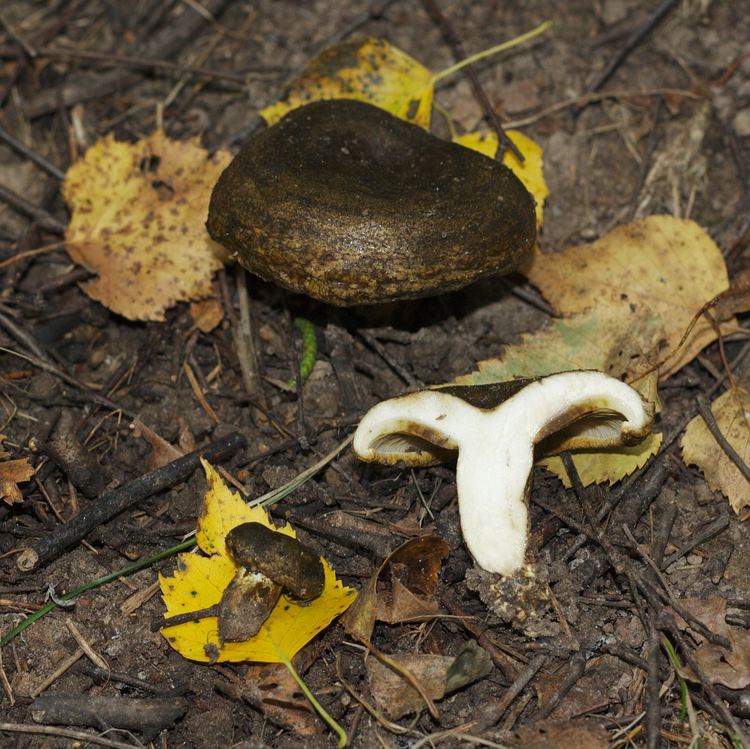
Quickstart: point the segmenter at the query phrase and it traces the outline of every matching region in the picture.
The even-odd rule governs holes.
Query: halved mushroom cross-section
[[[555,374],[539,379],[475,386],[452,386],[417,392],[384,401],[372,408],[360,422],[352,446],[359,459],[387,464],[402,463],[413,467],[440,463],[458,450],[456,476],[461,526],[467,547],[480,567],[508,576],[516,572],[524,564],[528,531],[527,491],[537,443],[547,455],[569,449],[609,447],[637,443],[650,433],[654,410],[631,386],[600,372],[580,371]]]

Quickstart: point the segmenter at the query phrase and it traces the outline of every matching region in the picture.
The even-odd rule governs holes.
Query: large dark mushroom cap
[[[530,254],[536,235],[534,200],[510,169],[474,151],[440,139],[373,106],[353,100],[327,100],[300,107],[247,143],[221,176],[212,194],[207,225],[210,236],[234,252],[241,265],[263,278],[325,302],[344,306],[418,297],[455,290],[487,274],[511,273]]]

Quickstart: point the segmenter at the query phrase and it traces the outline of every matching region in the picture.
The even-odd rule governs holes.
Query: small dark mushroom
[[[320,596],[324,589],[325,577],[321,560],[314,550],[292,537],[275,531],[260,523],[244,523],[234,528],[227,534],[225,543],[229,553],[236,563],[250,570],[259,572],[282,586],[283,590],[293,598],[303,601],[308,601]]]
[[[227,535],[225,541],[228,553],[240,569],[223,593],[218,612],[219,636],[222,642],[238,642],[245,641],[256,635],[276,604],[282,592],[302,601],[312,600],[322,594],[325,582],[324,570],[319,556],[309,547],[289,536],[272,530],[263,524],[250,522],[235,527]]]
[[[231,250],[245,268],[263,278],[328,303],[345,306],[420,297],[458,289],[485,275],[511,273],[529,256],[536,237],[534,201],[517,177],[505,166],[474,151],[436,137],[369,104],[351,100],[327,100],[300,107],[247,143],[221,176],[211,195],[207,227],[211,237]]]

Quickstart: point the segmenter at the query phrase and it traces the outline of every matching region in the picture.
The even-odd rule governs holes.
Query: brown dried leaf
[[[376,620],[396,623],[413,617],[436,613],[438,608],[434,597],[442,561],[448,554],[449,548],[444,540],[436,536],[428,536],[410,540],[395,550],[383,563],[370,579],[341,621],[346,631],[353,637],[363,643],[369,643]],[[390,590],[378,590],[378,584],[385,569],[390,568]]]
[[[23,495],[18,485],[19,483],[29,481],[33,476],[35,472],[33,466],[29,463],[27,458],[0,462],[0,498],[10,505],[15,503],[19,503],[23,501]]]
[[[312,713],[309,702],[287,669],[283,664],[261,664],[259,665],[250,665],[245,675],[245,689],[253,702],[266,716],[272,722],[300,736],[311,736],[319,734],[316,716]]]
[[[399,666],[407,670],[419,681],[427,695],[434,700],[440,700],[447,694],[488,675],[492,670],[492,663],[489,654],[471,640],[456,657],[436,655],[404,654],[390,656]],[[424,699],[398,674],[375,658],[369,658],[366,662],[370,690],[379,709],[391,719],[395,720],[409,713],[417,712],[425,707]]]
[[[750,684],[750,632],[744,629],[728,625],[725,620],[727,604],[726,600],[718,596],[709,596],[705,599],[695,598],[688,598],[681,601],[682,606],[700,621],[712,632],[728,639],[732,645],[728,650],[704,640],[693,654],[701,669],[713,684],[721,684],[731,689],[743,689]],[[688,665],[680,670],[684,677],[693,681],[700,681]]]
[[[215,297],[208,298],[191,302],[189,311],[196,327],[204,333],[209,333],[217,327],[221,322],[223,318],[223,308],[220,301]]]
[[[183,452],[177,449],[157,433],[152,430],[137,418],[132,422],[133,436],[137,438],[142,438],[150,444],[152,449],[147,465],[148,471],[165,465],[183,456]]]

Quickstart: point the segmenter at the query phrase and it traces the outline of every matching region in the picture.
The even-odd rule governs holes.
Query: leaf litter
[[[561,316],[537,334],[526,334],[521,343],[507,347],[500,358],[481,363],[479,371],[465,377],[475,382],[533,374],[544,374],[564,368],[594,368],[617,372],[655,397],[655,372],[666,380],[715,338],[715,330],[701,319],[684,347],[679,345],[686,321],[712,295],[721,295],[726,287],[726,272],[699,228],[686,221],[680,229],[667,217],[654,217],[617,229],[594,245],[539,257],[527,276],[553,304]],[[98,236],[92,224],[82,220],[68,239],[72,257],[86,266],[100,272],[100,282],[88,282],[87,293],[131,319],[163,319],[164,310],[180,299],[189,300],[209,295],[207,280],[218,266],[201,255],[210,271],[190,280],[180,279],[181,297],[166,292],[163,280],[156,283],[153,295],[147,283],[135,295],[124,293],[117,285],[131,286],[142,270],[139,260],[110,276],[105,262],[97,265],[97,250],[91,251],[89,244],[112,249],[117,242],[109,240],[110,225]],[[172,578],[186,584],[192,599],[194,588],[203,603],[214,600],[228,572],[222,540],[234,520],[245,516],[241,510],[223,506],[215,513],[202,513],[198,536],[215,569],[193,561],[207,557],[184,555],[181,571]],[[376,621],[397,623],[416,615],[432,616],[437,609],[434,589],[427,593],[404,583],[404,572],[410,569],[408,561],[397,571],[400,563],[391,564],[390,597],[378,590],[378,577],[385,563],[363,593],[369,637]],[[704,652],[700,664],[717,684],[738,685],[746,678],[746,642],[722,620],[727,604],[695,603],[693,613],[730,638],[733,654]],[[518,732],[525,746],[547,746],[550,740],[561,746],[598,746],[605,735],[599,728],[567,725],[541,723]],[[642,465],[659,446],[659,434],[637,454],[618,456],[610,463],[594,454],[591,465],[579,463],[584,483],[618,480]],[[429,107],[425,103],[433,91],[417,87],[409,94],[407,86],[388,93],[390,104],[407,117],[429,122]],[[375,40],[368,40],[385,65],[400,64],[407,77],[423,82],[430,72],[401,52]],[[536,194],[539,223],[546,186],[536,178],[541,174],[541,153],[530,144],[525,145],[526,162],[513,168],[527,170],[525,184]],[[374,679],[368,665],[372,688],[380,707],[393,717],[409,700],[392,700],[392,690],[411,689],[402,683]],[[710,483],[723,456],[711,451],[711,444],[702,434],[692,446],[691,462],[701,465]],[[726,493],[734,506],[742,486],[735,480],[714,478],[712,485]],[[687,261],[685,278],[676,273],[673,254],[667,250],[684,240]],[[736,409],[724,419],[724,402],[715,401],[716,414],[723,431],[731,433],[738,413]],[[348,87],[377,85],[372,69],[364,72],[365,79],[340,82],[339,95]],[[492,150],[492,136],[476,134],[464,138],[476,148]],[[166,173],[150,187],[166,200],[172,186]],[[232,656],[214,643],[207,649],[204,639],[202,660],[214,660],[217,654]],[[172,613],[189,608],[184,598],[175,595]],[[215,307],[207,315],[206,330],[215,326],[218,313]],[[735,407],[743,411],[746,391],[735,393]],[[114,224],[115,231],[131,241],[130,227]],[[661,233],[654,245],[667,253],[655,256],[648,253],[649,244]],[[415,661],[410,668],[430,683],[430,678]],[[737,437],[739,448],[748,446],[747,435],[740,430]],[[412,689],[414,704],[399,715],[418,709],[419,695]],[[180,634],[176,639],[186,646],[187,651],[197,653],[196,649]],[[278,632],[286,653],[292,653],[284,634]],[[75,211],[76,185],[73,181],[71,206]],[[318,62],[316,86],[325,70]],[[282,116],[269,107],[267,119]],[[676,299],[677,314],[672,318],[669,310]],[[623,284],[629,289],[624,296],[616,293]],[[199,309],[195,312],[196,325],[204,317]],[[84,210],[98,211],[99,207],[84,204]],[[442,669],[438,685],[448,670]],[[439,692],[429,690],[434,700]],[[120,206],[128,204],[127,195]],[[202,231],[195,229],[196,239]]]

